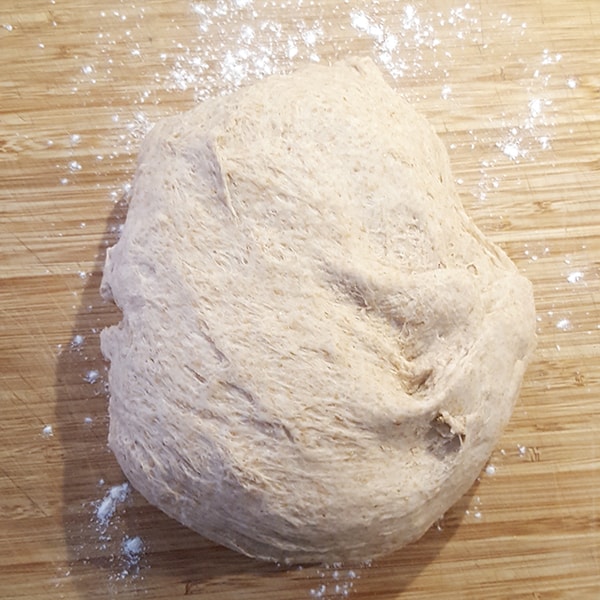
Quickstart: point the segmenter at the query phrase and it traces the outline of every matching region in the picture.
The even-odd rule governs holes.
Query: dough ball
[[[312,65],[286,77],[272,77],[225,97],[208,100],[187,113],[159,121],[142,145],[128,215],[120,240],[107,254],[102,289],[123,310],[122,322],[102,332],[102,351],[110,362],[110,446],[133,486],[170,516],[216,542],[258,558],[286,562],[362,560],[392,551],[420,537],[475,481],[509,419],[535,339],[535,317],[531,285],[498,247],[484,237],[464,212],[453,184],[447,153],[427,122],[392,90],[369,59],[354,59],[327,67]]]

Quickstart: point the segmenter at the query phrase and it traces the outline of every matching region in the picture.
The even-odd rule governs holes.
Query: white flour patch
[[[68,163],[68,167],[71,172],[74,173],[78,171],[81,171],[82,167],[82,166],[77,160],[73,160]]]
[[[540,116],[542,111],[542,101],[540,98],[536,98],[529,101],[528,105],[531,118],[536,118]]]
[[[139,562],[139,558],[143,550],[143,544],[142,539],[138,536],[132,538],[126,537],[123,541],[122,547],[124,556],[125,556],[133,563]]]
[[[537,140],[542,150],[549,150],[551,147],[551,141],[549,136],[538,136]]]
[[[123,579],[127,577],[138,577],[144,550],[144,543],[140,536],[126,537],[122,540],[120,552],[118,558],[120,569],[115,577],[117,579]]]
[[[524,151],[521,149],[519,140],[511,140],[504,142],[498,142],[497,146],[502,152],[506,156],[512,160],[515,161],[520,157],[524,155]]]
[[[97,535],[96,548],[107,560],[106,564],[110,569],[107,581],[116,582],[131,579],[143,578],[141,574],[142,568],[149,568],[144,562],[146,546],[141,536],[137,534],[129,535],[124,531],[126,527],[123,517],[127,502],[131,494],[131,485],[127,482],[109,487],[101,499],[91,504],[94,509],[91,522]],[[97,484],[101,486],[106,485],[102,478]]]
[[[101,529],[106,529],[115,513],[119,505],[125,502],[130,492],[130,486],[126,481],[125,483],[111,487],[102,500],[97,503],[95,511],[95,517],[98,524]]]
[[[581,271],[572,271],[567,277],[567,281],[572,284],[575,284],[581,282],[584,278],[584,273]]]
[[[572,324],[570,320],[566,318],[561,318],[556,324],[556,328],[565,331],[572,329]]]
[[[89,369],[85,374],[83,378],[87,383],[94,384],[98,380],[100,375],[98,370],[94,369]]]
[[[363,33],[369,36],[379,43],[383,42],[384,36],[384,32],[382,26],[378,24],[369,16],[364,11],[358,10],[354,10],[350,12],[351,23],[352,27],[361,33]]]

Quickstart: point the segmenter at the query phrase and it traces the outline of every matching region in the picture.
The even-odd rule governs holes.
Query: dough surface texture
[[[187,113],[161,120],[142,143],[127,219],[120,239],[107,256],[101,291],[122,309],[122,322],[101,332],[101,346],[110,364],[110,446],[129,480],[152,504],[209,539],[255,557],[289,563],[363,560],[389,552],[419,538],[474,483],[508,421],[535,344],[535,312],[531,286],[499,247],[487,240],[466,215],[454,187],[446,150],[428,123],[391,89],[370,59],[352,59],[327,67],[310,65],[289,76],[271,77],[228,96],[208,100]]]

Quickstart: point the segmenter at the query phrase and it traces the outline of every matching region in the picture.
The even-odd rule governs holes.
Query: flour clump
[[[447,153],[428,123],[389,87],[369,59],[352,59],[327,67],[310,65],[289,76],[272,77],[228,96],[208,100],[189,112],[159,121],[142,144],[128,215],[121,238],[107,255],[101,291],[123,310],[122,322],[102,332],[102,351],[110,362],[110,446],[133,487],[166,513],[214,541],[258,558],[287,562],[363,560],[397,549],[419,537],[473,484],[508,422],[535,341],[535,315],[531,286],[498,246],[487,240],[466,215],[453,185]]]

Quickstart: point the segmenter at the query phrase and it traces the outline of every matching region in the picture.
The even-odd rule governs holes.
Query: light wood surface
[[[0,16],[0,598],[175,598],[186,595],[215,599],[405,598],[588,599],[600,598],[600,1],[522,0],[349,3],[326,0],[281,2],[90,0],[2,0]],[[287,70],[311,59],[326,62],[350,52],[368,54],[387,66],[388,79],[431,120],[449,149],[462,200],[478,225],[504,248],[534,284],[539,318],[539,346],[512,420],[488,467],[469,493],[418,543],[372,564],[286,570],[256,562],[210,543],[165,517],[134,492],[100,523],[97,514],[99,503],[124,478],[106,446],[107,416],[105,366],[99,355],[98,330],[119,319],[115,308],[101,301],[97,293],[105,248],[113,242],[126,210],[127,189],[142,133],[161,116],[187,109],[202,98],[247,83],[271,69]],[[140,536],[144,547],[140,555],[123,553],[123,542]]]

